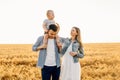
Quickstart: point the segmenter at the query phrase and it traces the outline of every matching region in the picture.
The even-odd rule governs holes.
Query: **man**
[[[53,24],[52,23],[49,27],[48,32],[48,41],[46,50],[45,48],[43,49],[38,46],[41,46],[43,43],[44,36],[40,36],[36,42],[33,46],[33,48],[32,46],[33,51],[39,51],[39,54],[37,66],[40,67],[41,67],[42,79],[43,80],[50,80],[52,76],[52,80],[59,80],[60,70],[60,56],[58,50],[58,46],[57,48],[55,37],[56,39],[57,30],[57,26]]]

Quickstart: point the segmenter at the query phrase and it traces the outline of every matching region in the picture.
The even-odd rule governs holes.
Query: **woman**
[[[73,27],[71,31],[71,38],[69,39],[62,39],[63,44],[62,47],[61,54],[62,52],[63,56],[61,67],[61,80],[80,80],[81,74],[81,67],[79,62],[79,58],[83,58],[84,56],[83,47],[81,42],[80,29],[76,27]]]

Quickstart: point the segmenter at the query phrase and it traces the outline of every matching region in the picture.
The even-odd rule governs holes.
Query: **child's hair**
[[[52,31],[57,32],[57,26],[55,24],[51,24],[50,26],[49,24],[49,29],[47,30],[54,30]]]
[[[50,13],[48,12],[55,12],[52,10],[47,10],[46,16],[47,15]]]

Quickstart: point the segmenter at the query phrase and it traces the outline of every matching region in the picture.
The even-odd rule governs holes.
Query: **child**
[[[58,33],[60,28],[59,24],[55,23],[54,18],[55,17],[54,14],[53,10],[48,10],[46,16],[47,14],[47,18],[49,19],[45,19],[43,23],[44,35],[43,45],[40,46],[40,48],[47,48],[48,35],[47,32],[48,34],[49,25],[52,24],[56,24],[58,28],[57,33]],[[59,37],[56,37],[57,46],[60,47],[61,47],[61,44],[59,42]]]

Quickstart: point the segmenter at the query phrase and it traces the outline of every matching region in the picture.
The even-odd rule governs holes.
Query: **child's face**
[[[54,19],[54,12],[53,11],[49,11],[47,14],[48,19]]]

